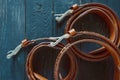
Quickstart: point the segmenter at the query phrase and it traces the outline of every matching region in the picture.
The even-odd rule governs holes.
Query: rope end
[[[22,44],[18,45],[14,50],[9,51],[7,56],[5,57],[8,59],[12,58],[12,57],[18,53],[22,47]]]
[[[10,59],[12,57],[9,53],[6,57],[8,59]]]

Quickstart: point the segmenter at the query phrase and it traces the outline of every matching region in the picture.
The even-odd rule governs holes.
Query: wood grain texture
[[[27,9],[27,16],[26,14],[27,22],[26,20],[27,24],[27,28],[26,26],[27,32],[27,37],[31,39],[40,37],[51,36],[52,32],[52,0],[31,0],[32,1],[27,0],[27,7],[26,5]]]
[[[28,38],[31,39],[39,38],[44,37],[48,37],[53,35],[52,30],[53,28],[52,23],[53,25],[52,20],[53,19],[52,16],[53,14],[52,7],[53,9],[52,0],[27,0],[26,5],[27,9],[26,7],[26,25],[27,23],[26,29],[26,33]],[[54,54],[52,53],[46,54],[48,53],[45,53],[41,55],[40,58],[40,64],[41,64],[40,68],[42,68],[42,72],[41,70],[40,74],[43,75],[50,80],[50,79],[53,80],[53,68],[54,66],[52,62],[55,61]],[[46,56],[47,55],[49,56]]]
[[[56,0],[53,2],[54,8],[53,7],[54,12],[54,16],[56,14],[61,14],[68,10],[73,4],[78,3],[80,2],[77,0]],[[55,20],[55,16],[53,17],[54,21],[54,25],[53,23],[54,27],[54,34],[56,34],[56,36],[60,36],[60,35],[64,34],[66,21],[64,19],[64,22],[59,24],[59,22],[58,24]]]
[[[0,80],[24,80],[24,55],[21,51],[21,53],[18,58],[17,56],[9,60],[6,59],[7,51],[8,51],[15,48],[20,42],[24,37],[24,7],[23,0],[0,0]]]
[[[119,0],[26,0],[26,5],[24,5],[25,0],[0,0],[0,80],[28,80],[25,69],[25,65],[26,59],[28,53],[31,49],[31,47],[29,48],[22,49],[18,55],[13,58],[9,60],[6,59],[7,51],[13,49],[20,43],[23,38],[24,40],[24,33],[28,39],[32,39],[42,37],[55,36],[59,36],[63,34],[64,34],[64,30],[66,22],[64,22],[61,24],[56,23],[54,14],[61,13],[62,13],[69,9],[69,7],[75,3],[82,4],[90,2],[99,2],[107,5],[111,7],[116,13],[120,18],[120,9]],[[79,72],[76,80],[112,80],[113,64],[113,62],[111,58],[108,59],[104,61],[98,62],[92,63],[94,62],[89,62],[79,59],[78,58],[79,66]],[[105,35],[108,36],[108,32],[106,28],[104,27],[106,26],[104,22],[96,16],[91,14],[84,17],[82,21],[81,19],[76,26],[81,26],[80,30],[92,30],[92,29]],[[56,54],[52,54],[52,50],[50,48],[51,53],[47,52],[49,53],[43,54],[45,53],[40,54],[40,60],[42,70],[41,74],[48,78],[49,80],[53,80],[53,67],[55,59],[56,59],[57,53]],[[89,47],[94,44],[83,44],[79,47],[83,47],[81,49],[87,52],[94,49],[99,47],[100,46],[96,45],[93,47]],[[61,70],[63,71],[64,70],[63,74],[65,74],[69,71],[65,68]],[[69,59],[63,59],[63,64],[67,64],[66,63]],[[97,19],[94,23],[93,19]],[[25,7],[26,9],[26,17],[25,14]],[[62,66],[65,67],[64,65]]]

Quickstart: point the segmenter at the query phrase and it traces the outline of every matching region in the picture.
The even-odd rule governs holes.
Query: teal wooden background
[[[41,37],[45,37],[62,35],[64,32],[64,26],[60,26],[59,24],[56,24],[54,14],[58,13],[62,13],[66,11],[69,7],[75,3],[80,4],[82,4],[90,2],[99,2],[107,5],[113,9],[120,18],[120,1],[118,0],[25,0],[0,0],[0,80],[28,80],[25,69],[25,64],[27,55],[30,50],[29,48],[25,49],[22,49],[20,53],[16,56],[13,58],[9,60],[6,59],[7,51],[8,51],[14,48],[19,44],[21,40],[23,40],[25,36],[29,39],[31,39]],[[113,64],[112,59],[109,58],[109,59],[100,62],[94,63],[87,62],[83,60],[79,60],[79,65],[80,69],[79,71],[78,80],[112,80],[112,74],[113,68],[111,65]],[[87,19],[92,22],[88,23],[93,26],[95,24],[93,24],[97,19],[97,22],[95,23],[99,23],[94,26],[98,27],[99,26],[103,27],[105,26],[103,21],[100,20],[96,17],[90,14],[88,18],[85,18],[85,21],[87,21]],[[50,80],[52,80],[51,75],[53,73],[49,73],[49,72],[45,74],[42,75],[46,75],[49,79]],[[106,28],[101,28],[99,32],[105,32],[106,30]],[[54,55],[52,56],[50,56],[49,59],[50,60],[53,58],[55,58]],[[47,59],[43,60],[43,61],[47,62]],[[96,18],[96,20],[94,19],[92,18]]]

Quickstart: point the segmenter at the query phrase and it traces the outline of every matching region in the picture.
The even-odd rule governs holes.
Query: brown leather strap
[[[104,5],[96,3],[92,3],[90,4],[85,4],[81,6],[77,6],[75,5],[70,9],[73,9],[74,10],[69,19],[66,26],[66,33],[69,33],[71,37],[67,40],[68,42],[68,44],[64,47],[63,43],[62,45],[61,43],[54,47],[51,47],[52,48],[58,48],[62,51],[58,54],[58,57],[57,57],[54,69],[54,79],[57,80],[74,80],[76,79],[77,71],[77,63],[76,58],[73,53],[74,53],[79,56],[79,57],[88,61],[98,61],[102,60],[106,58],[111,54],[113,58],[115,63],[114,76],[114,80],[119,80],[120,78],[120,52],[116,46],[119,46],[120,40],[120,24],[118,19],[114,12],[109,8]],[[92,32],[88,32],[84,31],[78,32],[76,33],[74,30],[70,31],[74,24],[78,19],[83,17],[85,15],[90,13],[94,13],[102,17],[106,22],[110,30],[110,40],[103,36],[99,34]],[[31,80],[47,80],[47,78],[46,78],[34,71],[32,63],[34,55],[36,55],[36,51],[39,49],[40,49],[45,46],[49,48],[50,48],[50,46],[47,44],[50,44],[49,42],[47,43],[46,42],[44,43],[39,44],[32,49],[27,58],[26,66],[26,70],[29,78]],[[101,48],[93,51],[88,54],[85,53],[79,50],[75,47],[75,44],[82,43],[85,42],[91,42],[99,44],[103,46],[105,46]],[[66,51],[71,63],[69,72],[67,76],[63,78],[59,71],[60,63],[61,60]],[[97,37],[95,38],[88,38],[80,40],[74,42],[73,43],[71,39],[77,36],[81,36],[79,35],[87,35]],[[28,43],[30,42],[25,42],[27,41],[23,42],[23,47],[30,44]],[[98,38],[100,39],[97,39]]]
[[[77,35],[81,35],[85,34],[86,35],[95,36],[102,39],[103,41],[92,38],[94,39],[91,39],[91,38],[79,40],[72,43],[68,43],[60,52],[58,55],[57,59],[56,60],[54,72],[54,76],[55,80],[59,80],[58,76],[59,70],[60,65],[59,64],[66,51],[68,51],[71,47],[72,49],[72,45],[73,46],[76,44],[86,42],[91,42],[99,44],[105,47],[105,48],[109,53],[110,54],[111,54],[114,60],[115,65],[114,72],[114,80],[120,80],[120,51],[119,50],[110,40],[99,34],[91,32],[84,32],[86,31],[77,33]],[[69,79],[72,80],[76,80],[74,79]]]
[[[39,48],[40,49],[45,46],[49,48],[51,48],[49,47],[51,46],[47,45],[51,43],[47,42],[43,42],[45,43],[41,43],[35,46],[30,52],[27,58],[26,66],[26,70],[29,78],[31,80],[46,80],[48,79],[44,77],[36,72],[34,72],[33,66],[35,65],[32,65],[34,55],[37,55],[36,52]],[[59,76],[61,80],[70,80],[70,78],[75,78],[75,77],[77,74],[77,62],[75,57],[71,52],[71,51],[68,52],[71,54],[67,54],[70,60],[71,66],[70,64],[70,69],[68,75],[64,78],[61,76]],[[60,43],[56,46],[55,47],[51,47],[52,48],[55,48],[60,49],[64,47],[64,45]],[[36,63],[35,61],[34,63]]]
[[[67,20],[66,31],[65,30],[66,34],[69,30],[73,28],[73,26],[77,20],[83,17],[87,14],[92,13],[94,13],[98,15],[104,19],[107,24],[108,29],[109,27],[110,33],[110,40],[115,44],[118,46],[119,46],[120,42],[120,25],[118,17],[116,15],[111,9],[104,5],[99,3],[89,3],[85,4],[78,6],[79,7],[74,9],[74,5],[71,9],[73,9],[74,10],[70,17],[68,21]],[[96,61],[96,60],[98,61],[103,60],[109,56],[109,55],[104,48],[100,48],[100,49],[95,50],[91,52],[90,51],[89,58],[87,57],[85,58],[90,60],[92,61]],[[83,56],[79,51],[76,46],[71,47],[73,48],[73,51],[81,56]],[[73,41],[70,39],[71,38],[67,39],[68,43],[70,43]],[[94,59],[95,58],[97,59]]]

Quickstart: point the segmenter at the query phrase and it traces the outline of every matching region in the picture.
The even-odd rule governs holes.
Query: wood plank
[[[111,0],[108,0],[107,5],[111,8],[112,8],[114,12],[115,10],[115,12],[118,16],[120,19],[120,7],[119,9],[120,5],[119,6],[120,1],[118,0],[113,0],[115,1]]]
[[[27,23],[26,32],[27,36],[29,39],[33,39],[42,37],[46,37],[51,36],[53,35],[52,30],[53,28],[52,23],[53,25],[52,18],[53,13],[52,8],[53,8],[52,1],[52,0],[27,0],[27,4],[26,8],[27,12],[26,15],[27,13],[26,18],[26,25]],[[44,53],[43,55],[42,53],[39,59],[40,59],[40,65],[41,63],[40,70],[42,67],[42,71],[41,69],[40,74],[44,76],[50,80],[53,80],[53,70],[54,64],[53,66],[53,61],[56,61],[54,60],[53,59],[53,55],[55,54],[49,53],[49,55],[46,54],[48,53]],[[30,51],[30,50],[31,49],[27,50]]]
[[[9,60],[6,59],[7,51],[8,51],[15,48],[20,42],[24,37],[24,27],[25,29],[24,24],[24,5],[23,0],[0,0],[0,79],[3,80],[24,80],[24,68],[25,70],[24,63],[24,56],[23,52],[20,52],[19,56],[17,56]]]
[[[30,0],[32,1],[27,1],[27,22],[26,20],[27,24],[26,30],[27,34],[27,37],[31,39],[40,37],[51,36],[52,32],[52,1],[50,0],[51,1],[43,0]]]

